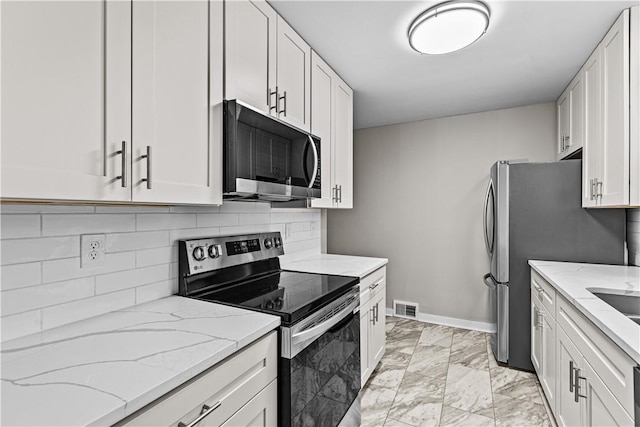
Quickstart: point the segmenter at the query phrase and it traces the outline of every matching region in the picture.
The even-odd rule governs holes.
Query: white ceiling
[[[355,128],[362,128],[546,102],[556,99],[624,8],[640,4],[639,0],[625,1],[549,1],[485,0],[491,10],[491,21],[486,34],[468,48],[450,54],[433,56],[418,54],[408,46],[406,35],[409,25],[418,14],[437,3],[432,1],[321,0],[273,0],[268,1],[333,68],[355,91]]]

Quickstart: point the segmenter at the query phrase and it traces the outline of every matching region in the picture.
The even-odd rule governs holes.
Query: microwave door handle
[[[314,157],[314,168],[312,176],[309,183],[308,188],[312,188],[316,179],[318,171],[318,164],[319,158],[317,149],[315,144],[311,136],[307,134],[309,142],[313,151]]]

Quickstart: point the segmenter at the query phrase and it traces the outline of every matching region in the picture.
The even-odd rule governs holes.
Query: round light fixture
[[[473,43],[485,33],[489,25],[490,11],[484,3],[474,0],[452,0],[435,5],[418,16],[409,27],[408,38],[411,48],[420,53],[431,54],[442,54],[452,52],[463,48]]]

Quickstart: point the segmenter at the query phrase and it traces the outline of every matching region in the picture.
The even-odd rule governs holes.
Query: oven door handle
[[[359,300],[357,299],[330,318],[315,326],[307,330],[293,334],[291,337],[291,347],[293,356],[306,347],[306,345],[312,342],[317,338],[327,332],[347,317],[355,312],[359,305]]]
[[[319,155],[318,152],[317,148],[313,139],[309,134],[308,137],[308,142],[310,145],[312,149],[314,156],[314,169],[310,181],[308,185],[308,188],[312,188],[315,182],[317,176],[318,170]]]

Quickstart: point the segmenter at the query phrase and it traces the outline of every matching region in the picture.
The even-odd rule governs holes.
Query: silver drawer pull
[[[369,286],[370,290],[373,290],[380,285],[381,282],[376,282],[378,283],[375,283]]]
[[[121,150],[115,152],[116,155],[121,155],[121,175],[116,177],[116,180],[121,180],[121,185],[122,189],[127,187],[127,183],[126,168],[127,167],[126,162],[127,157],[126,150],[126,141],[122,141],[122,146]]]
[[[181,422],[178,423],[178,427],[193,427],[213,412],[221,406],[221,401],[219,401],[210,407],[207,404],[203,405],[202,409],[199,416],[190,423],[188,424]]]

